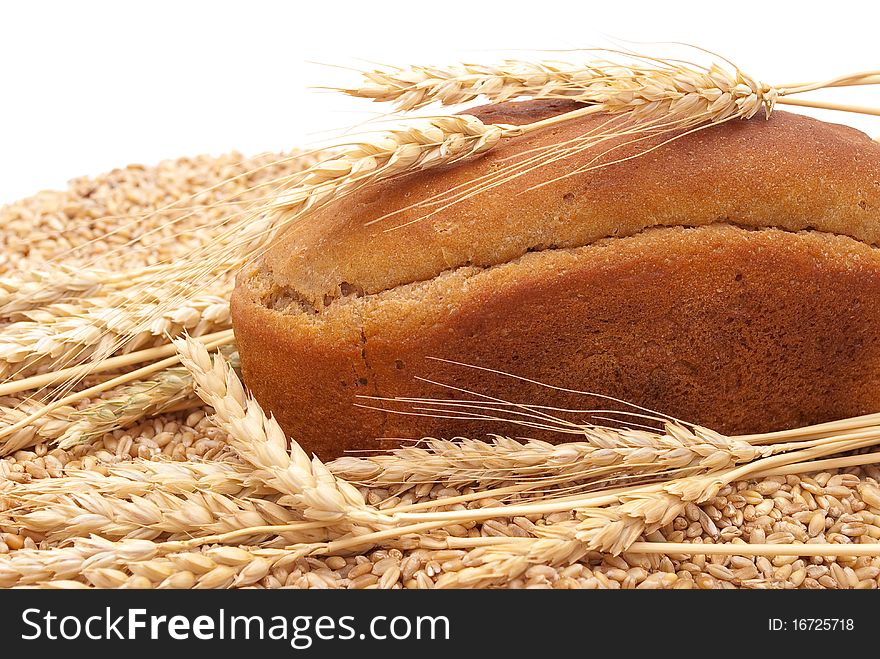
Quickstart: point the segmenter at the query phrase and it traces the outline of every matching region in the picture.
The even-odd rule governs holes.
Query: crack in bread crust
[[[549,246],[536,246],[527,250],[524,254],[506,261],[484,266],[476,266],[471,264],[450,268],[439,272],[433,278],[401,283],[383,290],[366,294],[362,289],[350,290],[345,294],[335,296],[325,295],[323,302],[320,306],[309,303],[303,294],[288,286],[277,286],[270,284],[267,291],[265,283],[262,287],[263,291],[253,299],[266,308],[284,314],[299,313],[318,316],[326,311],[332,311],[333,306],[339,302],[348,302],[362,298],[374,297],[417,285],[429,283],[436,278],[462,272],[466,278],[494,268],[515,265],[528,255],[549,252],[571,252],[590,246],[602,247],[613,243],[608,241],[627,240],[655,232],[671,229],[692,230],[723,226],[754,232],[767,231],[777,231],[792,234],[811,234],[832,236],[849,239],[873,249],[880,249],[876,246],[863,242],[848,235],[807,228],[795,231],[779,226],[771,226],[761,227],[745,226],[719,218],[720,222],[696,226],[685,224],[675,226],[647,227],[635,233],[624,236],[609,236],[586,244],[562,247]],[[251,274],[251,278],[255,276],[271,282],[272,272],[268,265],[262,262],[257,266],[258,270]],[[246,286],[250,278],[244,278],[238,285]]]

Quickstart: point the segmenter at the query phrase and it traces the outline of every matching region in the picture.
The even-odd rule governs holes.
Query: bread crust
[[[619,404],[427,358],[436,357],[498,370],[574,390],[598,392],[729,433],[761,432],[880,410],[880,254],[872,245],[877,239],[880,154],[859,132],[790,115],[758,120],[709,129],[626,163],[583,174],[517,197],[523,180],[511,184],[506,193],[479,201],[469,200],[400,231],[372,233],[362,223],[421,191],[441,189],[462,175],[454,168],[429,177],[425,173],[384,184],[380,204],[365,190],[328,207],[297,239],[289,235],[256,264],[240,274],[231,305],[245,382],[258,399],[305,448],[327,459],[346,451],[389,448],[404,439],[497,433],[564,441],[570,436],[505,423],[394,414],[356,406],[365,405],[412,409],[359,396],[474,399],[478,396],[416,380],[417,376],[508,401],[568,409],[621,408]],[[811,147],[796,159],[795,132]],[[530,121],[548,109],[519,106]],[[495,107],[493,121],[510,120],[510,109]],[[430,262],[417,264],[402,255],[404,250]],[[488,163],[465,163],[472,176]],[[585,419],[584,413],[556,413],[565,419]],[[545,242],[532,245],[539,229]]]
[[[702,129],[659,146],[670,134],[633,143],[628,139],[611,139],[581,153],[545,163],[551,153],[534,151],[608,129],[608,115],[588,116],[507,141],[482,156],[463,163],[380,182],[346,196],[290,228],[266,256],[263,266],[272,273],[275,288],[320,311],[326,303],[349,294],[373,294],[412,282],[427,280],[447,270],[468,265],[484,267],[510,261],[530,251],[586,245],[607,236],[624,237],[654,226],[697,226],[721,222],[756,228],[773,226],[792,231],[811,229],[849,236],[873,245],[880,243],[880,144],[853,128],[821,122],[802,115],[778,112],[766,122],[762,116]],[[472,111],[485,121],[520,124],[579,107],[571,102],[504,103]],[[448,205],[425,205],[425,200],[449,200],[451,191],[471,190],[473,180],[485,181],[528,157],[541,159],[541,165],[514,179]],[[622,162],[572,175],[577,169],[613,160]]]

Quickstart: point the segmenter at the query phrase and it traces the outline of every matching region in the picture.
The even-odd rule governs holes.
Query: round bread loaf
[[[482,396],[573,411],[552,413],[568,420],[591,421],[587,409],[626,409],[619,404],[578,393],[588,391],[611,396],[729,434],[759,432],[819,422],[880,410],[880,209],[880,145],[854,129],[779,111],[768,120],[731,121],[668,141],[669,134],[635,143],[619,139],[556,159],[548,148],[600,129],[607,116],[569,121],[505,142],[487,154],[453,166],[416,173],[375,184],[337,200],[287,231],[267,253],[239,273],[231,303],[244,380],[255,396],[303,446],[326,460],[348,450],[377,450],[422,437],[484,436],[491,433],[565,441],[570,435],[464,416],[475,408],[460,407],[454,415],[391,404],[411,415],[364,408],[390,406],[367,397],[410,397],[477,400]],[[531,101],[487,106],[469,111],[487,122],[524,124],[575,108],[573,103]],[[516,378],[430,359],[434,357],[516,374]],[[502,417],[525,413],[512,407]]]

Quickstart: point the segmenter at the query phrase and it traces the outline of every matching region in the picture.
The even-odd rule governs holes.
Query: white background
[[[632,42],[684,41],[721,53],[750,74],[772,84],[798,82],[880,67],[880,2],[645,2],[634,0],[603,2],[447,0],[397,2],[328,0],[316,2],[245,1],[57,2],[0,0],[0,204],[45,189],[62,187],[71,176],[99,173],[131,162],[152,163],[164,158],[236,150],[246,153],[284,149],[307,143],[368,117],[379,108],[364,101],[307,90],[305,86],[339,82],[339,71],[306,62],[364,65],[363,59],[387,63],[447,63],[463,59],[492,62],[513,49],[572,49]],[[880,135],[880,118],[821,112],[821,117],[854,125],[874,136]],[[879,87],[836,92],[824,98],[880,106]]]

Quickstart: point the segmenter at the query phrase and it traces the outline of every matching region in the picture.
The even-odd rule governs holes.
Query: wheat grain
[[[73,180],[65,191],[46,191],[0,208],[0,223],[4,228],[0,241],[0,271],[21,276],[34,269],[54,271],[56,267],[94,268],[97,261],[104,270],[118,272],[170,262],[213,237],[209,227],[223,221],[262,194],[264,184],[295,173],[316,160],[315,154],[294,151],[288,154],[264,154],[250,158],[234,153],[217,157],[199,156],[164,161],[155,166],[129,165],[95,177],[84,177]],[[231,199],[234,203],[216,203]]]

